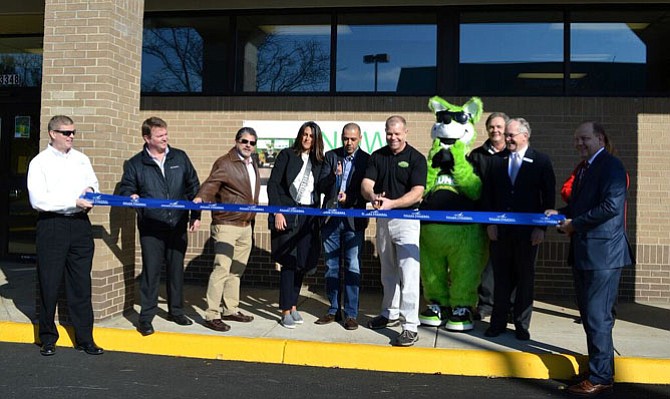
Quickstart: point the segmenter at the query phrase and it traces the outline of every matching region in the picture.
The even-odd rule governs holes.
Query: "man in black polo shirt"
[[[377,247],[381,264],[381,278],[384,292],[381,313],[367,324],[370,329],[378,329],[395,326],[400,323],[399,316],[403,317],[402,333],[392,343],[397,346],[411,346],[418,340],[420,281],[419,244],[420,222],[416,220],[390,219],[377,219]],[[425,157],[406,142],[407,133],[406,120],[398,115],[387,118],[385,130],[387,145],[372,154],[361,187],[362,196],[372,202],[375,209],[381,210],[417,208],[424,191],[427,174],[427,162]]]

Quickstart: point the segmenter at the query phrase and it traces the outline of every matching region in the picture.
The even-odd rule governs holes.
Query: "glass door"
[[[2,190],[0,194],[0,251],[2,255],[19,256],[33,256],[35,252],[35,230],[37,213],[30,206],[26,181],[28,166],[33,157],[39,152],[39,103],[1,104],[0,119],[2,134],[0,144],[0,159],[2,179]]]

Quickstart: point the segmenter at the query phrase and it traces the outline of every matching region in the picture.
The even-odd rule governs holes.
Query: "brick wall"
[[[138,119],[139,107],[141,39],[144,0],[45,0],[45,22],[41,122],[42,129],[41,148],[45,147],[48,140],[46,128],[49,119],[55,114],[65,114],[73,117],[78,131],[74,145],[90,157],[100,183],[101,192],[113,192],[122,172],[122,164],[137,148],[140,138],[135,134],[140,123]],[[96,240],[96,248],[92,274],[93,282],[93,303],[96,320],[103,319],[119,313],[132,305],[135,229],[131,212],[120,209],[96,208],[90,214]]]
[[[664,110],[669,109],[668,99],[600,98],[483,98],[485,113],[478,125],[478,145],[485,139],[484,121],[487,112],[503,111],[512,116],[522,116],[530,122],[532,130],[531,145],[551,156],[559,185],[568,176],[579,159],[574,151],[572,136],[575,127],[583,120],[594,119],[603,123],[630,175],[628,229],[638,260],[636,268],[625,271],[622,283],[621,299],[670,303],[670,230],[664,222],[669,217],[668,196],[670,181],[663,178],[666,170],[663,148],[670,143],[670,138],[664,126],[670,117]],[[142,118],[154,115],[162,116],[170,125],[170,143],[189,152],[202,180],[206,178],[214,160],[232,146],[234,134],[244,120],[346,120],[359,121],[384,120],[391,114],[402,114],[407,118],[409,130],[408,141],[425,154],[430,146],[429,132],[434,118],[426,106],[427,98],[387,97],[370,97],[286,97],[280,98],[258,97],[226,97],[190,98],[146,97],[141,100]],[[568,248],[566,238],[549,229],[546,242],[540,249],[537,265],[536,292],[539,299],[564,298],[573,294],[570,270],[565,264]],[[243,280],[245,285],[276,285],[279,276],[269,258],[269,237],[265,215],[258,215],[255,237],[256,243],[248,269]],[[207,244],[209,219],[205,214],[202,230],[192,237],[187,256],[187,278],[205,284],[211,265],[211,249]],[[379,289],[379,265],[374,252],[374,224],[367,229],[362,284],[367,289]],[[316,277],[308,279],[307,283],[319,288],[323,287],[321,268]],[[447,98],[450,102],[463,103],[468,98]],[[137,268],[141,264],[136,253]],[[557,204],[563,203],[557,194]]]
[[[53,114],[66,114],[74,117],[79,132],[74,145],[90,156],[103,192],[114,193],[121,176],[123,162],[141,148],[140,124],[147,116],[158,115],[169,122],[171,144],[189,152],[202,180],[206,177],[214,160],[233,146],[233,136],[244,120],[325,120],[382,121],[391,114],[403,114],[408,120],[410,144],[427,154],[433,115],[427,110],[425,97],[264,97],[147,97],[140,100],[142,18],[144,4],[143,0],[45,0],[42,102],[41,116],[42,148],[47,142],[46,123]],[[603,122],[629,171],[631,181],[628,216],[628,230],[638,258],[638,266],[623,273],[621,299],[670,303],[670,230],[667,226],[670,185],[666,173],[664,149],[670,144],[670,135],[667,131],[669,102],[667,98],[558,98],[544,97],[521,98],[483,97],[485,112],[501,111],[528,119],[533,129],[531,145],[551,155],[559,182],[568,175],[578,160],[572,147],[572,131],[585,118]],[[131,307],[134,301],[134,283],[141,266],[133,212],[125,209],[99,207],[90,212],[97,242],[93,273],[94,312],[98,320],[116,315]],[[538,298],[563,298],[573,294],[570,271],[565,265],[567,238],[550,231],[539,253],[536,285]],[[277,285],[278,276],[268,255],[269,237],[265,215],[258,215],[255,238],[256,244],[243,284],[270,286]],[[212,253],[209,245],[209,218],[206,214],[202,230],[191,236],[187,257],[187,279],[205,284],[211,265]],[[362,283],[365,289],[379,289],[379,265],[375,254],[373,222],[366,232]],[[306,282],[320,289],[323,285],[320,273]],[[478,125],[479,145],[485,138],[483,119]],[[463,103],[466,98],[447,98],[454,103]]]

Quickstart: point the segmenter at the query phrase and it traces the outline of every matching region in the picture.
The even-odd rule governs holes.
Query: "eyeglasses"
[[[257,142],[258,141],[253,141],[245,139],[241,139],[240,138],[239,143],[246,145],[246,144],[250,144],[252,146],[256,146]]]
[[[518,135],[519,135],[524,133],[520,132],[518,133],[513,134],[505,133],[503,136],[506,138],[512,138]]]
[[[52,131],[60,133],[65,136],[68,137],[76,134],[76,130],[61,130],[55,129]]]
[[[466,113],[461,111],[459,112],[444,111],[440,111],[436,113],[436,118],[437,122],[440,122],[444,124],[449,124],[452,120],[458,123],[462,124],[466,124],[469,119],[469,115]]]

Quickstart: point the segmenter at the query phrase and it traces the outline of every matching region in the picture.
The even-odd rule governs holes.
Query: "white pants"
[[[401,315],[404,319],[403,329],[416,332],[419,324],[420,270],[419,240],[420,230],[420,221],[396,219],[377,219],[377,244],[381,265],[381,278],[383,289],[382,311],[381,315],[390,319],[398,319]]]

